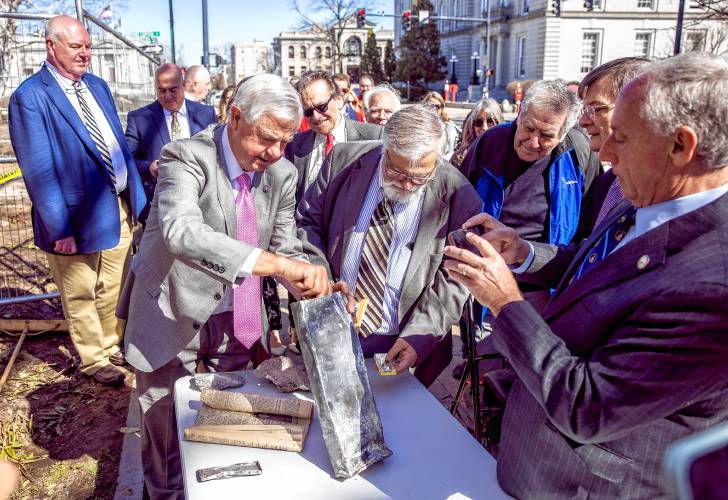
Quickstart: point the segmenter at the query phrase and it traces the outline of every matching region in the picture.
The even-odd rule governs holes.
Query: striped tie
[[[103,165],[113,184],[116,185],[116,179],[110,154],[108,147],[104,140],[102,135],[88,104],[82,94],[82,86],[80,81],[74,81],[73,84],[82,111],[84,123],[102,159]]]
[[[368,298],[368,304],[361,325],[360,334],[365,337],[376,331],[381,327],[384,317],[383,313],[388,257],[393,231],[393,217],[390,204],[386,199],[382,199],[375,211],[370,222],[365,239],[364,247],[362,252],[354,296],[357,301]]]

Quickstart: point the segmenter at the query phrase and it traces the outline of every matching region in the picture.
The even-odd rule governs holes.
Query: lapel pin
[[[264,185],[263,187],[263,191],[264,193],[268,193],[270,190],[270,186],[268,185]]]
[[[650,257],[647,255],[643,255],[638,259],[637,263],[637,267],[640,271],[644,269],[649,265],[650,261]]]

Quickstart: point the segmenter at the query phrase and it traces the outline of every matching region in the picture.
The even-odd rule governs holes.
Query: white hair
[[[559,139],[563,140],[567,133],[577,122],[581,108],[581,101],[575,93],[568,90],[564,81],[557,81],[541,80],[532,84],[525,93],[521,106],[521,116],[527,112],[528,108],[532,105],[541,110],[558,115],[565,115],[565,119],[559,133]]]
[[[204,66],[198,65],[194,65],[189,67],[185,73],[185,82],[191,81],[195,81],[200,75],[203,76],[210,77],[209,71]]]
[[[239,108],[245,121],[252,124],[256,123],[263,115],[272,115],[281,120],[293,122],[298,125],[302,118],[302,107],[300,97],[296,90],[285,80],[278,76],[270,74],[260,74],[246,79],[240,83],[230,104]]]
[[[416,167],[421,158],[436,151],[441,158],[446,150],[446,132],[445,125],[436,112],[430,107],[418,104],[400,110],[393,114],[384,126],[383,135],[384,150],[390,151],[400,156],[408,158],[410,166]]]
[[[389,94],[396,103],[396,107],[395,111],[401,110],[401,100],[399,95],[394,88],[387,84],[381,84],[374,87],[367,92],[364,97],[364,107],[367,111],[369,109],[372,98],[377,95],[382,94]]]
[[[690,52],[652,63],[645,68],[639,79],[645,81],[644,98],[640,111],[640,115],[658,136],[665,137],[671,134],[678,128],[684,126],[690,127],[698,137],[697,154],[702,160],[705,167],[713,169],[728,166],[728,128],[725,123],[728,112],[728,102],[725,98],[728,93],[728,60],[723,57],[701,52]]]

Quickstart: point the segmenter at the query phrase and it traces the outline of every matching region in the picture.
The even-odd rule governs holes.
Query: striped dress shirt
[[[393,202],[394,225],[387,270],[382,326],[372,333],[388,335],[399,335],[398,309],[403,280],[411,258],[412,248],[418,230],[425,187],[407,203]],[[383,181],[381,159],[379,167],[370,184],[355,227],[344,257],[341,280],[347,283],[351,291],[355,290],[361,256],[368,228],[373,214],[383,197]]]

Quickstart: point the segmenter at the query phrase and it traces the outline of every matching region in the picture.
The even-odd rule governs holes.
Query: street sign
[[[162,45],[146,45],[139,47],[146,53],[152,55],[161,55],[164,51],[164,49]]]
[[[421,10],[418,12],[419,18],[419,22],[423,23],[424,22],[428,19],[430,14],[429,11],[425,10]]]

